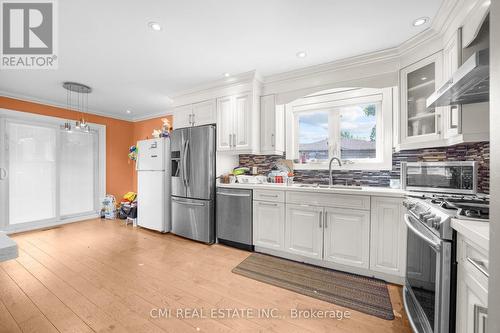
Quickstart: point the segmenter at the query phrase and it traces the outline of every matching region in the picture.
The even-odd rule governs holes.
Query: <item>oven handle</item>
[[[411,222],[408,213],[404,215],[405,222],[409,229],[414,233],[420,238],[425,241],[433,247],[437,252],[441,252],[441,245],[440,243],[435,241],[428,237],[422,232],[415,227],[414,223]]]

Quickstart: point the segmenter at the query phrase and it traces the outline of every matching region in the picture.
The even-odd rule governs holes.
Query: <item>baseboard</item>
[[[54,221],[46,222],[48,221],[16,225],[9,226],[1,230],[2,231],[9,235],[25,232],[32,231],[40,230],[72,223],[79,222],[91,219],[98,218],[100,214],[92,214],[88,215]]]

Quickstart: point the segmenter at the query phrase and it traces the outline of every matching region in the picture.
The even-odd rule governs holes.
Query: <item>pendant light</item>
[[[87,122],[84,117],[84,113],[88,112],[88,94],[92,91],[91,87],[79,83],[73,82],[63,82],[63,88],[67,90],[67,106],[69,110],[78,112],[80,115],[79,119],[75,122],[75,129],[79,130],[86,133],[90,132],[90,128]],[[66,131],[71,131],[71,124],[68,120],[61,128]],[[77,103],[73,104],[73,95],[76,95],[76,102]]]

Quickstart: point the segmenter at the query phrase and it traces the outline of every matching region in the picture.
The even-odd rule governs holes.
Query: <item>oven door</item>
[[[413,330],[418,333],[448,333],[450,321],[451,254],[451,242],[441,240],[413,215],[409,212],[404,218],[408,227],[407,248],[406,280],[404,291],[404,305]]]

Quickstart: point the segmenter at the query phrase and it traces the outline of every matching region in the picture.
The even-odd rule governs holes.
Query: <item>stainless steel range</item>
[[[456,237],[451,226],[452,218],[470,219],[488,221],[488,197],[476,195],[477,175],[477,167],[475,162],[466,162],[436,163],[427,162],[402,164],[402,184],[411,184],[407,197],[403,203],[407,210],[404,219],[408,228],[407,239],[407,252],[406,279],[403,293],[405,309],[414,332],[421,333],[446,333],[455,331],[456,267]]]

